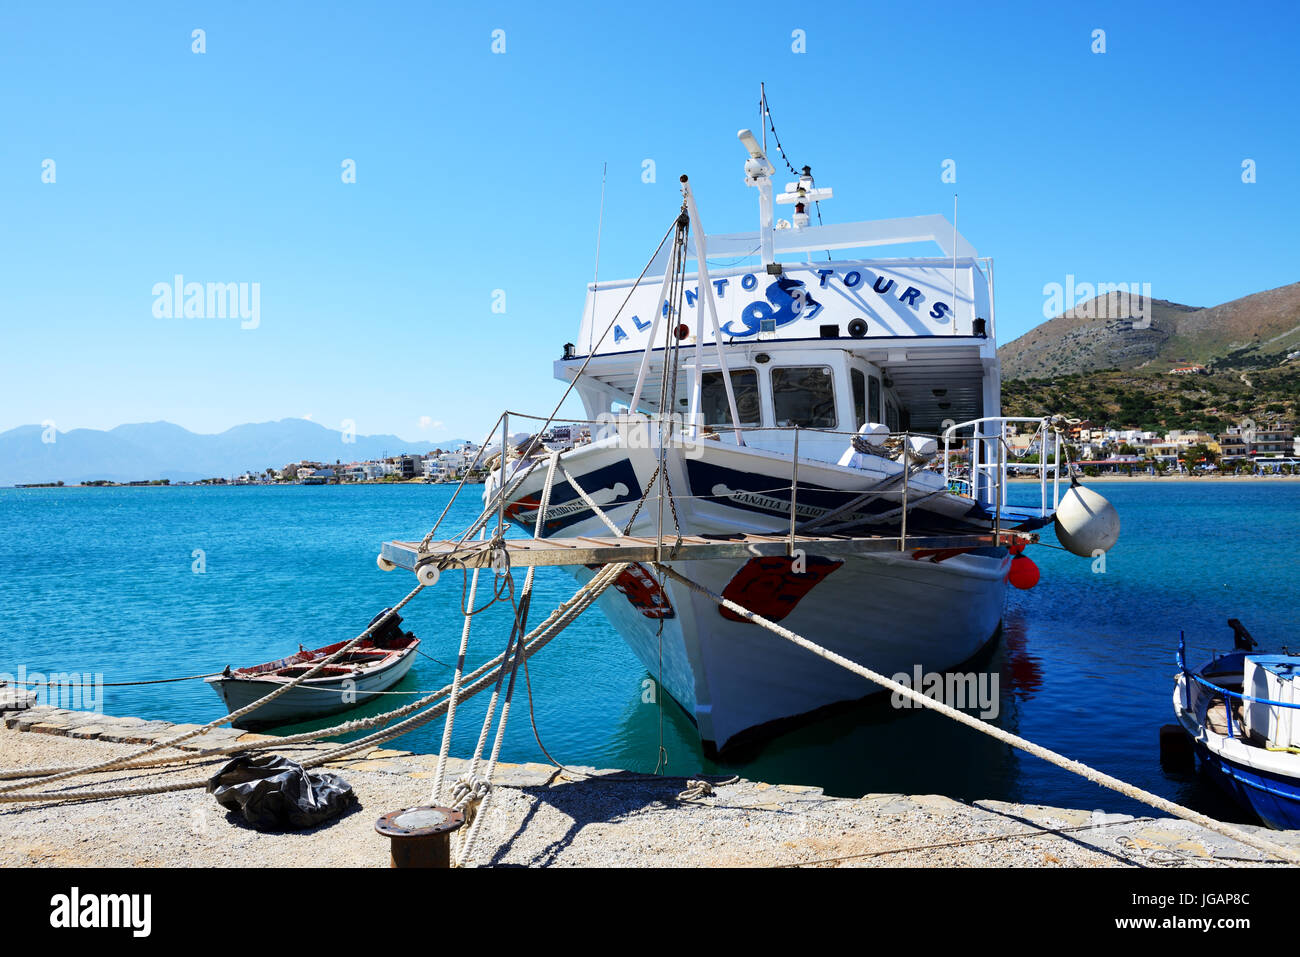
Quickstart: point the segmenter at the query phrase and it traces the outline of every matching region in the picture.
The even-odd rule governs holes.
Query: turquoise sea
[[[0,489],[0,671],[102,673],[106,683],[186,675],[253,663],[355,636],[376,612],[400,599],[414,583],[408,572],[380,572],[374,559],[382,539],[422,537],[451,494],[450,486],[385,486]],[[1235,813],[1206,780],[1168,777],[1158,764],[1157,729],[1170,721],[1174,650],[1182,628],[1196,660],[1231,644],[1226,618],[1239,616],[1265,648],[1299,643],[1294,628],[1300,589],[1300,483],[1110,482],[1094,486],[1117,505],[1124,531],[1101,574],[1087,561],[1049,547],[1028,550],[1043,572],[1037,589],[1010,595],[1003,636],[986,667],[1001,677],[1001,726],[1163,795],[1230,818]],[[661,710],[668,774],[735,773],[771,782],[813,784],[839,794],[898,791],[1130,811],[1135,807],[1113,794],[934,715],[869,703],[779,738],[744,763],[721,766],[703,760],[689,719],[669,700]],[[649,772],[657,762],[661,708],[642,701],[644,670],[601,615],[592,609],[530,662],[537,730],[552,755],[566,763]],[[216,695],[201,681],[104,689],[107,713],[204,722],[225,713]],[[450,664],[460,636],[458,575],[416,597],[404,614],[428,655]],[[501,652],[508,627],[508,606],[499,605],[475,619],[471,655],[477,663]],[[503,747],[504,761],[541,760],[521,688]],[[542,569],[537,575],[534,621],[572,592],[574,582],[560,570]],[[451,669],[421,657],[397,690],[437,689],[448,682]],[[455,753],[467,754],[475,743],[487,695],[467,703],[456,726]],[[441,720],[400,739],[391,747],[437,751]],[[450,513],[447,527],[461,529],[476,512],[480,487],[470,487]],[[1020,504],[1036,500],[1037,486],[1017,485],[1012,494]],[[373,713],[408,699],[389,697],[358,712]]]

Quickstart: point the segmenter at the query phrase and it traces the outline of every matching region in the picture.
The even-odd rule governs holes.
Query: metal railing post
[[[1000,435],[997,441],[998,454],[997,459],[997,469],[998,483],[996,492],[994,529],[995,533],[995,545],[1001,545],[1001,530],[1000,515],[1005,493],[1006,472],[1005,467],[1005,439]]]
[[[900,529],[899,548],[900,552],[905,551],[905,545],[907,530],[909,479],[910,472],[908,435],[905,431],[903,438],[903,452],[902,456],[903,472],[903,483],[901,501],[902,509]]]
[[[1040,517],[1046,517],[1046,459],[1045,450],[1046,436],[1046,420],[1039,426],[1039,459],[1040,483]]]
[[[1060,466],[1061,438],[1060,433],[1055,433],[1054,446],[1054,464],[1053,468],[1054,476],[1054,485],[1053,510],[1055,511],[1059,506]]]
[[[500,480],[498,494],[498,536],[503,535],[504,523],[504,505],[506,489],[506,472],[508,437],[508,425],[509,417],[508,412],[503,414],[502,421],[502,444],[500,468],[499,474]]]
[[[796,510],[798,470],[799,440],[799,428],[796,424],[794,431],[792,478],[790,514],[790,533],[789,552],[792,557],[795,549]]]
[[[950,453],[949,449],[950,443],[951,428],[944,431],[944,460],[943,479],[945,488],[949,487],[949,475]]]

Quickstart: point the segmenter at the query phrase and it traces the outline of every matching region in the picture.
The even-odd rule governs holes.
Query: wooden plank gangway
[[[675,537],[665,537],[661,543],[652,537],[615,536],[535,539],[514,538],[503,541],[511,566],[597,565],[622,562],[686,561],[788,555],[796,549],[820,555],[855,555],[905,551],[939,552],[1009,544],[1014,542],[1037,543],[1038,534],[1005,530],[995,533],[967,534],[891,536],[738,534],[729,536],[685,535],[678,543]],[[447,561],[444,568],[479,568],[492,566],[492,551],[479,541],[431,541],[423,551],[418,541],[391,541],[382,543],[381,557],[401,568],[414,571],[418,565]]]

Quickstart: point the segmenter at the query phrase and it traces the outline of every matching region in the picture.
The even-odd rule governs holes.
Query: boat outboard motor
[[[385,646],[391,643],[399,643],[412,636],[412,633],[404,633],[400,627],[402,620],[401,615],[393,614],[384,625],[371,634],[370,640],[377,645]],[[393,609],[386,608],[371,619],[369,626],[373,625]]]
[[[1248,652],[1257,647],[1257,642],[1238,618],[1230,618],[1227,623],[1234,633],[1234,649]]]
[[[889,433],[888,426],[870,422],[863,425],[851,440],[850,445],[837,464],[844,467],[866,467],[868,463],[864,461],[864,456],[888,457],[889,453],[885,446]]]

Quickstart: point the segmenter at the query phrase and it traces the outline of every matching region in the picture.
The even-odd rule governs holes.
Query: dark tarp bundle
[[[277,755],[238,754],[208,781],[207,789],[225,809],[240,812],[247,823],[258,830],[295,830],[315,826],[339,816],[357,803],[356,795],[346,781],[334,774],[308,771],[298,764]]]

